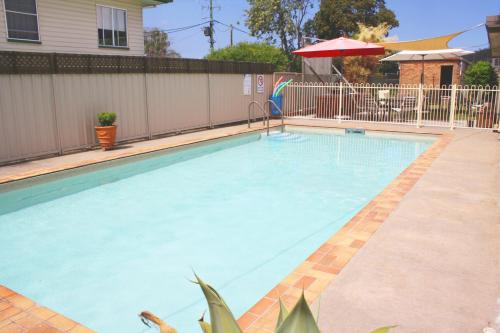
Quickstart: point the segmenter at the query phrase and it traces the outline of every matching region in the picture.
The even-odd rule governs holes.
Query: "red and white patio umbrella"
[[[325,41],[296,50],[291,53],[307,58],[343,57],[350,56],[361,56],[380,55],[385,54],[385,50],[383,46],[372,43],[342,37]],[[349,82],[344,77],[338,69],[332,64],[332,67],[343,80],[350,86]],[[316,73],[308,61],[304,59],[305,63],[323,83],[323,80]]]
[[[310,45],[292,52],[294,54],[307,58],[337,57],[354,56],[384,55],[385,51],[383,46],[373,43],[365,42],[343,37],[329,40],[312,45]]]

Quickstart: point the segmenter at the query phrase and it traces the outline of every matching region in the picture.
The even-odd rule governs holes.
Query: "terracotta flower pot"
[[[116,138],[116,132],[117,126],[115,125],[111,125],[113,126],[96,126],[95,128],[97,137],[99,141],[100,145],[103,150],[107,150],[112,148],[115,144]]]

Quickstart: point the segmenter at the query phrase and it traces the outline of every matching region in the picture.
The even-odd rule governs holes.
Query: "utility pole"
[[[207,9],[208,7],[209,13],[209,26],[205,27],[204,28],[204,35],[208,37],[209,37],[210,51],[212,52],[214,49],[215,40],[214,39],[214,32],[215,34],[214,24],[215,22],[213,12],[214,8],[216,8],[220,9],[220,6],[214,6],[213,4],[213,0],[209,0],[209,5],[207,6],[203,6],[202,9]]]
[[[213,0],[210,0],[209,4],[210,20],[210,51],[213,52],[214,48],[214,28],[213,9]]]
[[[233,26],[231,23],[230,28],[230,45],[232,48],[233,44]]]

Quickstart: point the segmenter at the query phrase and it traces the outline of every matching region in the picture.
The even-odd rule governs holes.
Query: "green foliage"
[[[158,28],[155,28],[145,31],[145,36],[144,41],[145,51],[147,56],[158,57],[166,57],[179,58],[180,54],[173,50],[169,48],[170,43],[168,40],[168,34],[162,31],[161,32]]]
[[[212,60],[227,60],[240,61],[273,63],[276,67],[275,71],[285,71],[288,65],[288,59],[284,52],[278,48],[264,43],[253,43],[243,42],[233,46],[216,50],[207,55],[205,59]]]
[[[112,126],[116,120],[116,113],[112,112],[102,112],[97,115],[100,126]]]
[[[276,333],[299,333],[303,332],[312,333],[321,333],[313,315],[306,301],[303,292],[301,297],[290,313],[286,316],[285,313],[281,314],[282,308],[280,308],[280,317],[284,316],[282,323],[277,325]],[[286,312],[286,307],[285,309],[283,305],[283,307]]]
[[[495,71],[489,62],[485,61],[479,61],[474,63],[468,67],[465,73],[464,78],[464,83],[468,85],[476,85],[487,86],[485,85],[493,86],[498,84],[498,79],[497,75]]]
[[[385,0],[322,0],[320,6],[319,10],[312,21],[306,23],[306,32],[315,34],[318,38],[327,39],[331,39],[343,36],[344,34],[351,36],[359,32],[358,23],[368,26],[374,27],[385,23],[390,28],[400,26],[393,11],[386,7]]]
[[[203,333],[242,333],[242,331],[233,315],[225,302],[215,289],[206,283],[195,274],[196,279],[195,283],[199,285],[206,299],[209,308],[210,316],[210,324],[206,323],[203,315],[198,321]],[[308,304],[303,294],[290,313],[279,299],[280,310],[276,326],[275,333],[321,333]],[[158,317],[148,311],[144,311],[139,316],[143,323],[149,326],[150,323],[155,323],[159,328],[161,333],[176,333],[175,329],[169,326]],[[372,333],[387,333],[394,325],[375,329]]]
[[[246,24],[252,35],[264,39],[269,43],[278,44],[288,57],[290,53],[294,49],[302,47],[302,39],[306,18],[310,10],[314,8],[315,0],[247,0],[249,4],[249,8],[246,12],[247,16]]]

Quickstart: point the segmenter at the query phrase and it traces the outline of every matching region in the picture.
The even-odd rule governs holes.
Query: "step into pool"
[[[253,133],[161,152],[0,186],[0,283],[98,332],[130,333],[152,331],[142,324],[137,315],[144,310],[152,311],[182,332],[199,332],[197,320],[206,307],[201,291],[191,281],[194,270],[220,292],[236,316],[240,316],[287,275],[382,190],[433,142],[433,137],[420,136],[360,134],[353,135],[327,130],[318,131],[289,128],[284,133],[274,132],[269,135]]]

